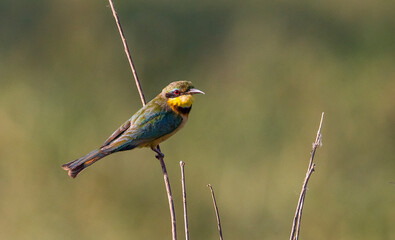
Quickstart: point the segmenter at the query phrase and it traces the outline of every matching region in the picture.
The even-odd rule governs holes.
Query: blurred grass
[[[301,237],[305,239],[395,239],[395,203],[394,171],[395,117],[395,57],[394,2],[382,1],[265,1],[235,1],[164,2],[152,1],[120,1],[116,4],[147,99],[151,99],[169,82],[182,79],[190,80],[207,95],[197,97],[188,125],[174,137],[162,145],[173,189],[179,226],[178,230],[181,235],[182,212],[178,161],[185,160],[191,239],[216,239],[217,233],[207,183],[214,185],[223,225],[224,237],[228,239],[283,239],[288,237],[294,211],[321,113],[327,112],[323,130],[323,146],[316,155],[317,168],[310,182],[302,222]],[[171,237],[166,197],[159,165],[150,150],[144,149],[112,155],[85,172],[76,180],[69,179],[59,165],[83,155],[102,143],[108,135],[141,107],[113,19],[105,1],[5,1],[0,2],[0,147],[0,197],[0,239],[161,239]]]

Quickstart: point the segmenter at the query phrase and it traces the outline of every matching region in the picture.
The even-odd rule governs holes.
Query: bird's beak
[[[206,94],[204,92],[194,88],[191,89],[187,92],[191,95],[196,94]]]

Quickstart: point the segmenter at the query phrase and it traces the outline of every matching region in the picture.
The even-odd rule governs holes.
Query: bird
[[[105,141],[103,145],[80,158],[62,165],[62,168],[67,171],[70,178],[75,178],[84,169],[101,159],[111,154],[136,148],[149,147],[157,153],[156,158],[164,157],[159,148],[159,143],[163,142],[180,130],[185,124],[187,120],[193,104],[195,94],[206,94],[200,90],[195,88],[191,81],[175,81],[166,86],[157,96],[139,110],[129,119],[123,124]]]

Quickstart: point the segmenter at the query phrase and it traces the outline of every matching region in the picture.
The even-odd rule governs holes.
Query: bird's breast
[[[152,142],[144,146],[151,147],[155,147],[160,143],[166,140],[172,136],[180,130],[184,126],[188,119],[188,116],[186,115],[181,115],[182,117],[182,121],[178,127],[173,131],[172,132],[165,135],[161,137],[156,139]]]

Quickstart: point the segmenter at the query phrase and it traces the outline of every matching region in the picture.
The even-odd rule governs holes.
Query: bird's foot
[[[163,153],[159,153],[155,156],[159,161],[159,159],[163,159],[164,158],[164,154]]]
[[[164,155],[161,151],[158,145],[157,147],[153,148],[151,148],[153,151],[157,153],[155,157],[159,160],[159,159],[163,159],[164,157]]]

